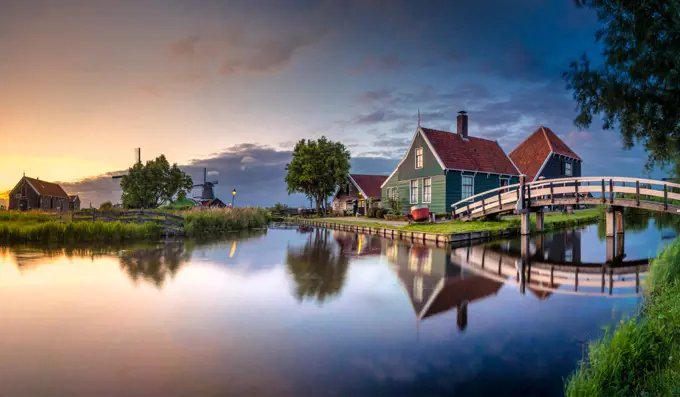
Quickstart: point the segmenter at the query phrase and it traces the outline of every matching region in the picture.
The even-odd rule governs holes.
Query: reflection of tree
[[[626,231],[645,231],[649,226],[650,215],[652,215],[649,211],[637,208],[624,208],[624,226]],[[597,234],[600,241],[604,241],[606,238],[606,220],[604,216],[600,220],[598,224]]]
[[[121,253],[120,262],[121,269],[125,270],[130,278],[136,283],[141,279],[150,282],[160,289],[164,284],[165,280],[169,277],[173,277],[181,265],[190,259],[192,254],[192,249],[185,249],[185,242],[171,242],[158,247],[147,248],[128,250]]]
[[[310,233],[304,246],[298,249],[289,248],[286,258],[286,265],[288,272],[294,280],[296,285],[294,295],[300,302],[308,298],[313,299],[320,303],[340,293],[343,287],[349,263],[349,256],[340,250],[335,250],[335,243],[330,237],[330,231],[323,229],[315,229],[313,233]]]

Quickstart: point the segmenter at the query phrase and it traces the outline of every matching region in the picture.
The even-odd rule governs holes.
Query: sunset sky
[[[108,173],[126,169],[134,161],[134,147],[141,147],[143,161],[164,153],[170,161],[180,163],[199,182],[203,165],[219,177],[218,196],[226,197],[236,187],[240,204],[271,205],[277,201],[295,204],[301,200],[287,196],[282,178],[295,140],[323,136],[344,142],[353,154],[353,172],[388,174],[404,153],[415,130],[418,108],[424,126],[455,131],[455,112],[465,109],[470,117],[470,135],[498,140],[507,153],[541,124],[550,127],[584,159],[583,175],[641,176],[646,155],[638,148],[624,152],[617,131],[601,131],[599,122],[586,132],[573,127],[574,103],[560,76],[571,60],[586,52],[597,59],[599,50],[594,41],[596,19],[592,11],[575,9],[572,0],[409,1],[393,0],[309,1],[127,0],[68,0],[56,1],[18,0],[0,2],[0,192],[10,190],[23,174],[62,183],[67,191],[80,194],[85,206],[119,198],[118,184]]]

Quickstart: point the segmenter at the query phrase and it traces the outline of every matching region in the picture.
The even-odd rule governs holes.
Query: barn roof
[[[381,186],[386,180],[388,176],[382,175],[351,174],[350,173],[350,178],[357,187],[366,197],[370,198],[381,197]]]
[[[510,157],[515,164],[527,177],[529,181],[535,180],[547,158],[553,153],[573,158],[580,161],[580,157],[550,129],[544,126],[540,126],[516,148],[510,153]]]
[[[60,185],[53,183],[33,178],[27,177],[23,177],[36,191],[40,195],[69,198],[68,194],[62,189]]]

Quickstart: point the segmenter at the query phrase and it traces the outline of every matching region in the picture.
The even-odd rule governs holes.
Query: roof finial
[[[418,120],[417,118],[418,122],[418,127],[420,127],[420,122],[421,120],[420,115],[420,111],[418,107]]]

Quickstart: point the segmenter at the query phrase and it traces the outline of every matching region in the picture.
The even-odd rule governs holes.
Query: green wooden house
[[[520,171],[496,141],[468,136],[468,117],[466,112],[459,112],[457,119],[457,133],[424,128],[419,125],[406,154],[393,172],[381,186],[383,208],[391,208],[393,204],[399,203],[401,213],[415,205],[427,206],[431,212],[440,213],[451,212],[451,205],[460,200],[491,189],[519,182]]]

